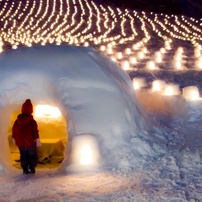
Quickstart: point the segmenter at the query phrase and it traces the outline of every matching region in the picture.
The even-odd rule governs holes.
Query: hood
[[[32,103],[30,99],[27,99],[23,104],[21,110],[22,113],[31,114],[33,113],[33,107]]]

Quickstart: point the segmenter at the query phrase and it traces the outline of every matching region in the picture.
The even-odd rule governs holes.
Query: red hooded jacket
[[[33,117],[31,114],[33,110],[32,107],[31,101],[28,99],[22,106],[22,114],[19,114],[12,128],[12,138],[14,138],[17,146],[20,147],[25,147],[36,146],[36,144],[35,140],[39,138],[38,128],[37,123],[33,118]]]

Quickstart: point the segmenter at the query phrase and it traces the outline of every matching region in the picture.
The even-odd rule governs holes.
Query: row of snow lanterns
[[[149,52],[143,43],[137,43],[132,46],[132,48],[126,48],[124,52],[125,53],[120,52],[116,52],[116,50],[113,50],[113,44],[108,44],[107,46],[101,45],[100,50],[104,52],[111,57],[112,61],[119,62],[121,67],[125,70],[129,70],[133,69],[134,66],[143,59],[144,59],[148,56],[146,56]],[[160,48],[159,51],[156,51],[153,56],[153,60],[150,60],[146,62],[146,64],[145,68],[149,70],[157,70],[158,68],[158,64],[162,63],[164,55],[167,51],[171,49],[170,44],[172,42],[169,42],[169,47],[167,41],[165,41],[165,47]],[[184,56],[184,51],[182,47],[178,47],[178,48],[175,52],[173,59],[173,65],[176,70],[185,70],[185,65],[183,64],[187,62],[184,60],[185,54]],[[202,46],[199,44],[195,47],[194,51],[195,63],[195,67],[199,69],[202,69],[202,53],[201,55],[202,50]],[[137,51],[134,56],[134,51]]]
[[[181,92],[178,85],[177,84],[169,83],[164,82],[166,81],[160,80],[154,80],[152,83],[151,92],[159,93],[166,96],[170,96],[181,95]],[[188,100],[198,100],[200,99],[200,95],[199,90],[197,86],[187,86],[182,89],[182,97]],[[139,90],[147,86],[146,82],[144,78],[133,78],[133,86],[135,90]]]
[[[106,52],[110,55],[111,55],[111,59],[115,61],[115,63],[118,59],[122,68],[127,71],[128,70],[132,69],[131,66],[133,67],[136,64],[141,60],[145,58],[145,54],[149,51],[145,48],[147,47],[145,47],[140,50],[142,51],[137,52],[136,57],[132,55],[131,54],[132,50],[129,48],[128,47],[125,51],[125,53],[128,57],[128,59],[123,59],[123,54],[120,52],[114,53],[113,55],[113,52],[111,48]],[[154,59],[146,62],[146,69],[151,70],[157,70],[158,68],[158,64],[163,62],[163,55],[166,51],[166,49],[162,47],[160,50],[155,52],[153,57]],[[183,53],[184,52],[182,47],[179,47],[176,51],[173,58],[173,66],[174,66],[176,70],[184,70],[185,68],[184,64],[185,62],[183,59],[184,56]],[[194,49],[195,63],[195,67],[198,69],[202,69],[202,55],[201,53],[202,49],[201,45],[199,45]],[[134,47],[132,49],[136,50]]]

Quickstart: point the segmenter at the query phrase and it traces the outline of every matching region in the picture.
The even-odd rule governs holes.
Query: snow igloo
[[[56,117],[52,124],[53,129],[46,125],[43,128],[46,140],[57,139],[62,139],[65,147],[64,152],[64,157],[61,162],[59,169],[65,170],[101,168],[105,169],[118,168],[123,166],[127,166],[127,157],[131,152],[131,138],[136,136],[139,130],[144,127],[144,121],[141,115],[141,110],[136,100],[134,91],[130,77],[116,64],[103,54],[91,47],[81,47],[66,45],[57,46],[51,45],[44,46],[22,47],[15,50],[8,50],[0,54],[0,131],[1,137],[0,146],[1,150],[0,155],[0,168],[1,172],[7,170],[14,169],[11,163],[9,139],[10,135],[12,122],[16,117],[23,102],[28,98],[32,100],[34,107],[41,106],[41,111],[47,105],[57,108],[61,113],[64,123],[60,125]],[[39,127],[39,133],[41,138],[41,132]]]

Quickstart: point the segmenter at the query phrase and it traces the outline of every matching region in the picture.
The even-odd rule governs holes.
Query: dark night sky
[[[174,14],[181,14],[194,17],[201,18],[202,16],[202,0],[94,0],[97,2],[115,5],[116,6],[122,6],[136,9],[152,11],[167,13]]]

